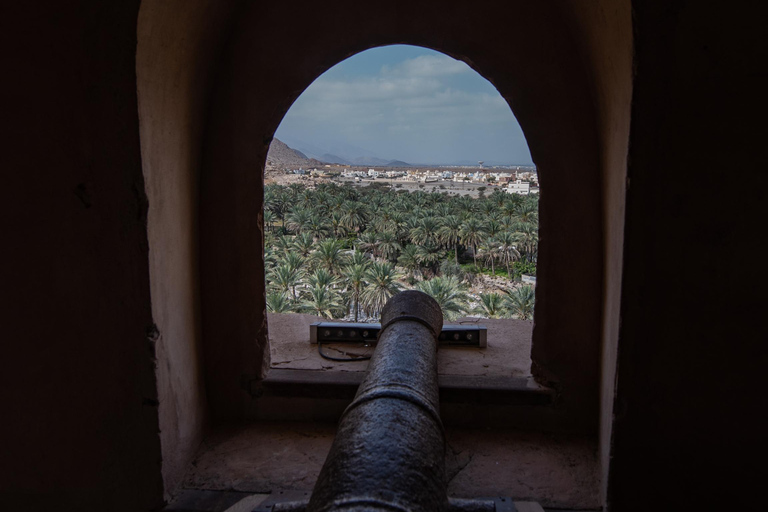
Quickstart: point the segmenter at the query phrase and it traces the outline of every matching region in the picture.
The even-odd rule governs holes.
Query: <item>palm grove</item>
[[[439,303],[447,321],[469,314],[489,318],[532,318],[534,306],[534,289],[515,282],[522,273],[535,274],[538,244],[538,196],[509,195],[497,190],[485,197],[481,188],[480,198],[435,192],[393,190],[377,184],[361,188],[330,183],[311,189],[295,184],[287,186],[272,184],[265,187],[264,211],[267,309],[276,313],[298,312],[315,314],[330,319],[377,319],[388,298],[403,289],[414,288],[429,294]],[[504,277],[507,285],[497,292],[482,293],[473,297],[467,292],[481,273]]]

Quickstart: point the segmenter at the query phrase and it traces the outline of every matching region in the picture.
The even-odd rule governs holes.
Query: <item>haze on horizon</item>
[[[275,136],[290,146],[316,158],[328,153],[350,160],[359,157],[374,157],[389,160],[400,160],[413,164],[475,164],[482,159],[488,165],[532,165],[532,159],[523,133],[508,105],[493,85],[463,62],[427,48],[403,45],[393,45],[366,50],[341,62],[327,71],[311,84],[294,103],[280,124]]]

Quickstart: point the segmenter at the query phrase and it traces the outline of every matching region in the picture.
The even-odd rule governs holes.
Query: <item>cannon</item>
[[[341,417],[335,438],[308,502],[286,502],[274,504],[271,512],[329,512],[352,511],[426,512],[493,512],[497,510],[494,500],[461,500],[448,498],[445,465],[445,435],[439,412],[439,394],[437,370],[437,347],[443,319],[440,307],[431,297],[419,291],[406,291],[393,296],[384,307],[376,348],[369,365],[368,371],[353,400]],[[501,511],[515,511],[514,505],[510,502]]]
[[[383,309],[378,342],[366,376],[359,388],[355,398],[342,415],[335,439],[306,508],[307,512],[366,510],[397,511],[448,511],[447,486],[445,475],[444,430],[439,414],[439,395],[437,375],[437,339],[442,327],[442,313],[437,303],[427,295],[417,291],[406,291],[392,297]]]

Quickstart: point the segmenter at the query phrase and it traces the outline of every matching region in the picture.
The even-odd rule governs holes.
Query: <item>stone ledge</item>
[[[489,376],[439,375],[438,379],[440,390],[441,403],[466,403],[478,405],[550,405],[554,400],[554,391],[539,385],[529,378]],[[352,400],[365,375],[365,372],[334,372],[280,369],[272,368],[266,378],[259,382],[254,382],[250,390],[253,397],[258,398],[266,394],[281,397],[325,398]]]

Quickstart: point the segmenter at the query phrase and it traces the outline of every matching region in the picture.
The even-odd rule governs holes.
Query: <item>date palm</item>
[[[355,201],[349,201],[343,206],[344,214],[342,220],[344,227],[350,231],[359,232],[364,228],[367,220],[367,209],[362,203]]]
[[[366,253],[371,253],[375,258],[378,254],[379,238],[375,232],[367,231],[358,235],[357,244],[360,249]]]
[[[324,268],[318,268],[313,273],[306,275],[306,283],[311,287],[327,287],[336,288],[338,281],[337,277]]]
[[[499,241],[492,237],[487,239],[486,239],[481,248],[481,253],[484,257],[487,266],[489,263],[491,267],[491,274],[495,276],[495,261],[501,256],[500,245]]]
[[[451,321],[467,313],[468,303],[469,297],[466,292],[466,286],[460,282],[453,276],[447,277],[436,277],[429,280],[418,282],[415,288],[431,296],[438,304],[441,308],[443,315],[446,320]]]
[[[416,246],[416,252],[417,258],[421,265],[429,269],[431,275],[435,276],[440,261],[444,254],[437,245],[431,242],[427,242],[426,244]]]
[[[354,315],[354,322],[358,321],[360,309],[360,301],[362,293],[368,283],[367,280],[368,261],[361,263],[354,263],[346,267],[344,274],[344,279],[348,287]]]
[[[533,319],[535,304],[535,289],[531,286],[526,285],[515,289],[506,291],[504,298],[505,307],[514,315],[523,320]]]
[[[381,256],[383,259],[390,261],[394,260],[397,256],[398,252],[402,249],[401,245],[398,243],[397,238],[393,232],[388,231],[381,234],[378,239],[378,249]]]
[[[506,308],[504,304],[504,300],[502,295],[497,293],[490,293],[486,294],[480,293],[480,301],[474,311],[477,314],[486,318],[503,318],[506,313]]]
[[[286,264],[281,264],[270,270],[267,275],[267,281],[279,290],[288,293],[290,291],[295,301],[296,297],[296,285],[298,285],[303,274],[297,269],[293,268]]]
[[[288,313],[293,311],[294,305],[289,296],[285,292],[277,291],[271,291],[266,294],[266,307],[268,312],[277,313]]]
[[[474,218],[469,218],[464,223],[460,231],[460,239],[463,244],[472,248],[473,252],[474,265],[477,266],[477,247],[483,240],[485,236],[485,231],[482,222]]]
[[[348,265],[363,265],[367,268],[370,264],[370,260],[369,256],[365,253],[358,250],[354,250],[349,256]]]
[[[305,227],[303,231],[312,235],[316,241],[326,237],[330,234],[332,230],[330,224],[326,218],[314,212],[308,219]]]
[[[274,225],[277,221],[277,217],[273,211],[265,208],[263,216],[263,222],[266,232],[270,232],[274,231]]]
[[[294,251],[287,251],[278,263],[287,265],[290,268],[297,271],[301,271],[306,261],[304,257]]]
[[[459,243],[461,236],[462,221],[457,215],[449,215],[443,218],[440,226],[437,232],[437,237],[440,242],[449,247],[453,245],[455,257],[455,263],[458,264]]]
[[[526,261],[532,262],[535,261],[538,249],[538,230],[536,226],[530,223],[521,222],[515,225],[515,230],[514,235],[517,245],[518,251],[525,257]]]
[[[418,220],[415,225],[410,231],[410,238],[412,242],[418,245],[428,244],[437,241],[437,232],[439,228],[439,224],[436,218],[427,216],[419,219]]]
[[[405,247],[398,258],[398,264],[402,267],[409,273],[411,279],[415,279],[416,272],[421,268],[421,264],[419,258],[417,246],[410,244]]]
[[[307,258],[315,247],[315,243],[314,238],[311,234],[307,233],[303,233],[296,236],[293,241],[293,247],[302,257]]]
[[[303,233],[309,223],[309,220],[311,215],[308,210],[301,208],[295,208],[286,214],[285,223],[285,227],[290,231],[294,233]]]
[[[303,295],[304,297],[301,306],[302,311],[308,312],[328,319],[340,318],[344,316],[346,310],[346,306],[341,296],[337,291],[330,287],[317,285],[309,288]]]
[[[506,266],[507,274],[510,280],[512,276],[510,266],[511,262],[515,261],[520,258],[520,253],[517,251],[516,246],[517,240],[513,233],[506,231],[502,231],[498,236],[499,250],[501,259]]]
[[[339,270],[346,262],[343,245],[341,241],[333,239],[326,239],[317,244],[317,250],[312,255],[313,259],[317,262],[318,266],[327,270],[332,273],[337,274]]]
[[[373,262],[366,273],[366,279],[369,284],[362,292],[361,297],[363,308],[369,316],[378,316],[389,298],[401,290],[401,285],[397,282],[398,276],[394,266],[388,262]]]

